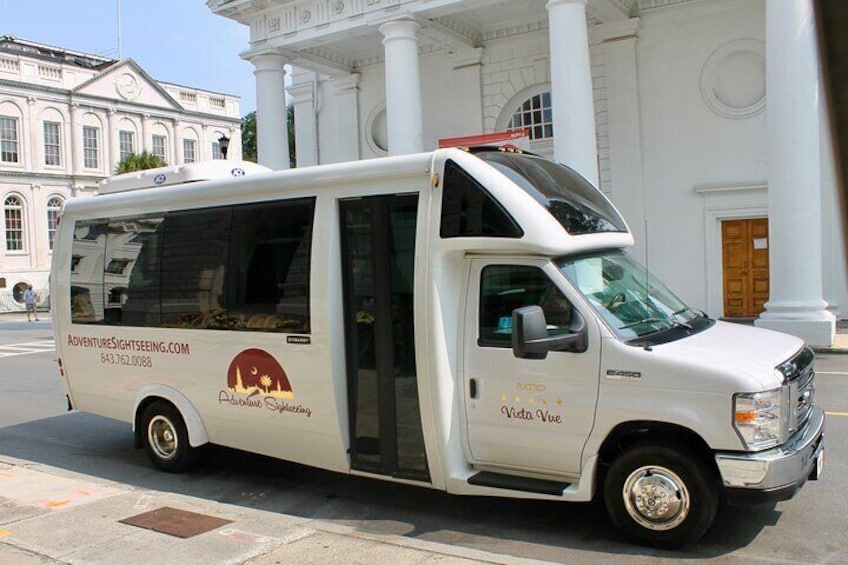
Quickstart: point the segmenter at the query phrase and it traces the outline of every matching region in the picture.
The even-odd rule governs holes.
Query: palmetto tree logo
[[[291,399],[295,397],[286,373],[276,359],[264,350],[253,348],[242,351],[234,358],[229,367],[227,377],[230,392],[252,396],[258,394],[284,399]]]

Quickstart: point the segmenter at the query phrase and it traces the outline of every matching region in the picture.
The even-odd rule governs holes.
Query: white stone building
[[[167,163],[174,164],[221,157],[219,138],[229,137],[228,158],[241,159],[240,101],[239,97],[154,80],[131,59],[115,60],[3,36],[0,40],[0,194],[3,204],[3,238],[0,247],[0,311],[23,309],[21,293],[30,284],[45,303],[48,299],[48,279],[57,214],[68,197],[91,195],[101,180],[114,173],[117,164],[124,154],[145,150],[162,156]]]
[[[819,96],[810,0],[207,0],[212,12],[250,26],[250,49],[240,55],[256,66],[259,162],[275,168],[287,167],[287,141],[278,108],[284,97],[284,64],[293,65],[291,96],[295,105],[298,166],[434,149],[441,138],[527,127],[532,134],[531,149],[569,164],[598,185],[622,209],[637,240],[633,253],[691,304],[714,316],[759,317],[758,324],[797,334],[815,344],[832,344],[835,317],[848,314],[844,251],[838,221],[833,168]]]

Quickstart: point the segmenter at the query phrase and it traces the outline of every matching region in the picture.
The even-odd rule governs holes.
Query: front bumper
[[[818,478],[819,465],[824,448],[824,440],[823,436],[825,419],[824,411],[816,406],[812,411],[806,425],[783,445],[766,451],[755,453],[736,453],[720,452],[715,454],[716,462],[730,503],[748,503],[786,500],[792,497],[803,485],[808,477]]]

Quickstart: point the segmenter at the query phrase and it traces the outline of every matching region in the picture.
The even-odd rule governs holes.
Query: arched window
[[[530,139],[534,141],[544,139],[550,139],[554,137],[552,118],[551,93],[547,91],[534,95],[527,99],[515,110],[509,123],[508,129],[525,129],[529,131]]]
[[[51,197],[47,203],[47,218],[48,234],[49,250],[53,250],[55,236],[58,226],[58,219],[63,203],[62,199],[58,197]]]
[[[11,195],[6,198],[4,205],[5,230],[6,248],[7,251],[24,251],[23,203],[21,199],[15,195]]]

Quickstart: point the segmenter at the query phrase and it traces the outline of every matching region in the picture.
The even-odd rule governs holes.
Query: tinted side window
[[[198,328],[226,328],[228,324],[225,286],[232,208],[227,207],[202,210],[169,213],[165,221],[164,238],[161,263],[161,325],[167,327]]]
[[[483,346],[497,346],[510,347],[512,336],[512,311],[517,308],[532,305],[541,306],[545,314],[549,334],[566,333],[571,324],[572,308],[570,304],[544,272],[537,267],[509,265],[491,265],[484,268],[481,274],[481,282],[479,312],[479,344]]]
[[[77,222],[75,226],[72,247],[72,255],[70,281],[71,318],[73,323],[100,323],[104,317],[103,298],[104,287],[103,282],[104,257],[106,248],[107,226],[105,222]]]
[[[159,295],[160,291],[159,271],[162,216],[113,219],[109,221],[104,272],[105,323],[110,324],[130,326],[158,326],[160,321]]]
[[[237,321],[235,327],[239,329],[306,333],[310,332],[309,291],[310,261],[314,207],[314,198],[295,201],[265,203],[235,207],[233,211],[228,290],[230,317]]]
[[[452,161],[448,160],[445,165],[444,174],[440,234],[441,238],[466,237],[496,237],[519,238],[524,234],[519,226],[479,183]]]

